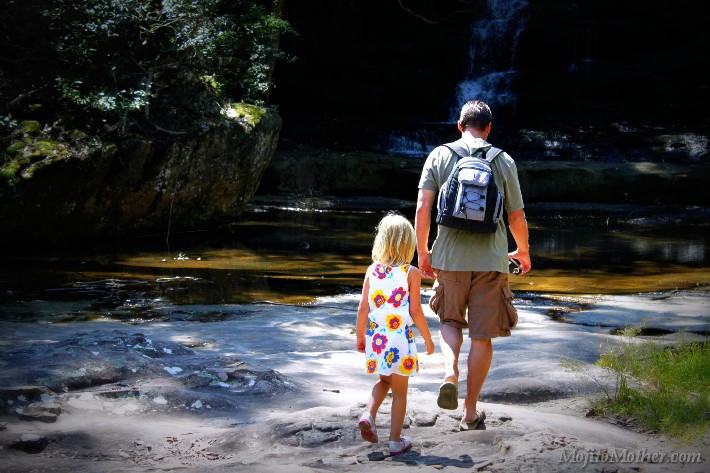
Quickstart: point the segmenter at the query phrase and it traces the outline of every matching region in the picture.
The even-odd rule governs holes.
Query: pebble
[[[152,400],[157,404],[164,405],[165,405],[169,402],[162,396],[158,396]]]

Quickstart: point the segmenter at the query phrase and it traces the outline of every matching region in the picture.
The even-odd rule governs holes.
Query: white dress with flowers
[[[368,295],[369,311],[366,335],[366,369],[369,374],[387,375],[394,374],[409,376],[418,373],[419,369],[416,346],[412,329],[413,321],[409,312],[409,302],[408,273],[411,265],[395,266],[374,263],[368,268],[369,290]]]

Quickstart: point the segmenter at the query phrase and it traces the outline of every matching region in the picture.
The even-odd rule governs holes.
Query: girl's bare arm
[[[369,279],[366,277],[363,284],[362,294],[357,313],[356,328],[356,348],[358,352],[365,352],[366,329],[367,325],[369,310],[368,294],[369,292]]]

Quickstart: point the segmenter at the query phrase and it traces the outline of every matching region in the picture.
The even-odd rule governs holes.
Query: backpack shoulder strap
[[[457,141],[445,144],[444,145],[456,154],[460,158],[464,158],[472,156],[468,149],[464,144],[463,140],[457,140]],[[492,147],[485,152],[485,159],[490,163],[500,154],[504,151],[498,148]]]
[[[442,145],[445,146],[455,153],[459,158],[465,158],[470,156],[468,149],[463,145],[463,140],[459,140]]]
[[[486,157],[485,158],[488,163],[491,163],[497,156],[503,152],[504,151],[498,148],[492,147],[491,146],[486,153]]]

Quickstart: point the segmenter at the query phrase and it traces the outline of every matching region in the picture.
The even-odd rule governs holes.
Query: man
[[[490,367],[493,352],[491,338],[510,335],[510,330],[517,322],[517,313],[512,305],[512,296],[508,284],[508,257],[518,260],[522,274],[531,269],[528,241],[528,230],[515,162],[507,153],[501,152],[491,163],[494,178],[500,192],[504,193],[503,201],[508,217],[509,227],[518,248],[508,254],[508,242],[504,219],[500,219],[494,233],[475,233],[439,225],[437,236],[430,253],[428,246],[432,209],[438,193],[452,171],[459,157],[447,146],[439,146],[430,153],[423,168],[419,186],[415,224],[419,268],[426,277],[436,278],[435,291],[429,304],[440,319],[440,339],[445,365],[445,378],[439,392],[438,405],[446,409],[458,409],[458,359],[463,340],[463,328],[468,327],[471,345],[467,361],[468,370],[463,415],[459,426],[461,430],[473,430],[485,417],[485,412],[477,410],[477,401]],[[471,152],[477,148],[488,150],[491,146],[487,141],[491,129],[492,115],[489,107],[481,101],[473,100],[463,106],[458,123],[464,145]]]

